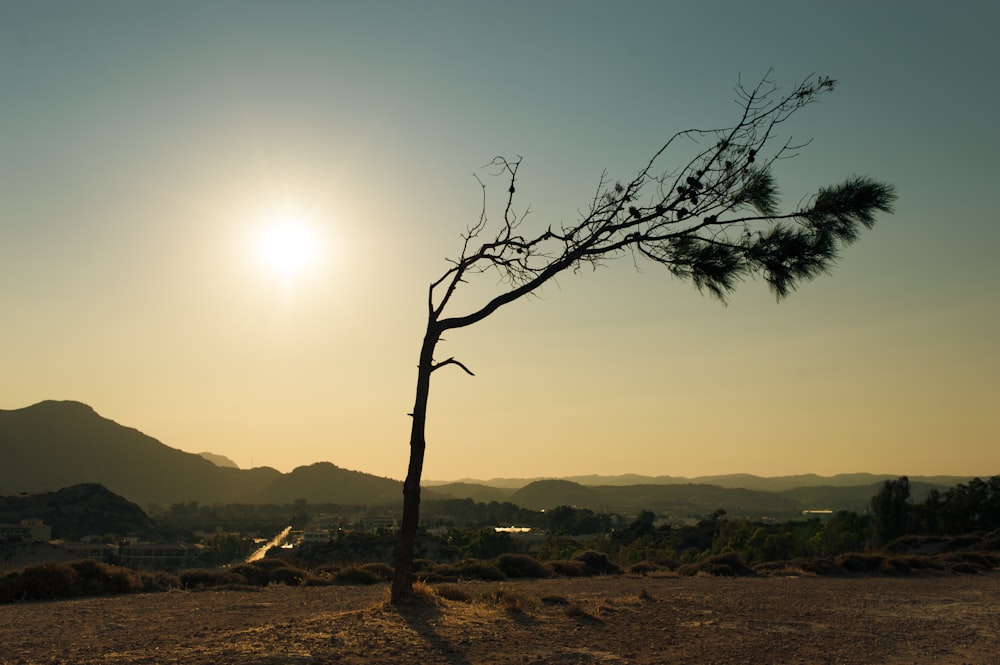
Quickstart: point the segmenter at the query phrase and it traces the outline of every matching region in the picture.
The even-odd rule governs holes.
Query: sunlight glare
[[[292,280],[316,268],[320,257],[320,233],[304,218],[296,214],[284,213],[272,218],[261,226],[257,235],[256,249],[261,260],[273,272],[287,282]]]

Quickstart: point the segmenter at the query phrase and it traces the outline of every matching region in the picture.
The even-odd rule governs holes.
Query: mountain
[[[521,507],[536,510],[550,509],[558,506],[565,505],[579,507],[594,508],[606,503],[604,495],[600,492],[571,481],[558,479],[548,479],[535,481],[514,492],[510,498],[511,502]]]
[[[227,457],[209,452],[202,452],[197,455],[211,462],[217,466],[227,468],[232,468],[239,469],[239,466],[232,460]]]
[[[256,503],[286,504],[302,498],[311,503],[371,504],[401,503],[402,484],[398,481],[340,468],[328,462],[320,462],[308,466],[298,467],[288,474],[281,475],[258,493]]]
[[[643,510],[651,510],[659,514],[683,517],[709,514],[720,507],[735,516],[751,516],[794,517],[800,515],[802,509],[796,500],[775,493],[703,484],[654,484],[586,486],[567,480],[544,480],[530,483],[512,495],[510,501],[525,508],[550,509],[560,505],[567,505],[602,512],[633,514]]]
[[[268,467],[245,470],[218,466],[200,456],[172,448],[141,432],[102,417],[86,404],[69,401],[46,401],[21,409],[0,411],[0,494],[39,493],[82,483],[99,483],[113,492],[141,505],[155,503],[165,506],[175,503],[197,501],[204,503],[286,503],[301,498],[314,502],[362,505],[400,500],[402,484],[397,481],[339,468],[328,463],[302,467],[287,475]]]
[[[770,492],[778,492],[805,487],[840,487],[844,488],[879,485],[884,481],[897,479],[901,474],[850,473],[827,476],[812,474],[766,477],[749,474],[733,474],[691,477],[667,476],[648,476],[636,474],[628,474],[609,476],[595,474],[564,477],[560,479],[588,487],[644,485],[713,485],[721,487],[745,489]],[[495,478],[487,480],[465,478],[454,483],[443,481],[429,481],[424,484],[438,488],[457,485],[482,486],[507,489],[520,489],[543,478]],[[971,476],[910,476],[911,485],[916,482],[926,483],[939,488],[948,488],[970,481]]]
[[[803,509],[817,509],[848,510],[861,513],[869,508],[871,500],[882,488],[883,482],[875,482],[868,484],[849,486],[804,486],[778,492],[781,496],[793,500]],[[920,503],[925,501],[930,491],[935,489],[942,493],[964,480],[957,480],[948,483],[917,481],[910,480],[910,497],[913,502]]]
[[[477,483],[452,482],[454,483],[435,484],[431,486],[433,492],[451,498],[471,498],[474,502],[485,503],[496,502],[500,503],[510,501],[515,489],[510,488],[494,487]]]
[[[204,457],[174,449],[140,432],[98,415],[90,406],[77,402],[46,401],[23,409],[0,411],[0,495],[45,492],[83,483],[97,483],[143,507],[156,502],[161,508],[179,502],[224,503],[289,503],[301,498],[313,504],[368,505],[396,504],[400,500],[402,485],[399,481],[340,468],[326,461],[298,468],[287,474],[265,467],[246,470],[215,464]],[[793,517],[804,509],[863,510],[885,480],[896,478],[892,475],[852,474],[824,477],[813,474],[767,478],[744,474],[689,479],[669,476],[578,476],[561,479],[495,479],[483,482],[428,483],[421,494],[425,498],[471,498],[477,502],[508,501],[533,510],[569,505],[605,512],[627,513],[645,509],[671,515],[705,515],[720,507],[733,515]],[[921,501],[929,489],[947,490],[969,477],[910,477],[913,499]]]
[[[0,496],[0,523],[19,524],[21,519],[38,518],[51,527],[53,539],[78,540],[84,536],[111,533],[122,535],[135,535],[145,540],[154,540],[160,537],[157,525],[139,506],[97,484],[80,484],[55,491],[30,495]]]

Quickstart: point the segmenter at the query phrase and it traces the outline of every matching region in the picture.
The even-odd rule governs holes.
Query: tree
[[[790,157],[804,145],[777,137],[782,122],[835,87],[832,79],[811,75],[788,92],[782,92],[768,77],[751,87],[737,85],[739,120],[730,128],[680,131],[664,143],[629,182],[619,182],[602,175],[587,209],[575,223],[550,226],[533,235],[524,230],[525,213],[515,212],[516,185],[522,160],[497,157],[491,163],[507,185],[506,202],[496,232],[488,232],[486,184],[477,178],[484,193],[479,219],[464,232],[461,253],[428,289],[426,329],[420,349],[410,440],[410,459],[403,490],[404,502],[398,554],[391,598],[396,603],[412,592],[413,549],[418,523],[427,408],[432,373],[452,364],[473,375],[467,366],[453,357],[435,361],[435,351],[444,333],[476,324],[508,304],[537,291],[556,276],[622,257],[653,261],[681,279],[690,279],[698,289],[723,301],[744,278],[760,274],[780,301],[800,284],[830,270],[842,247],[856,240],[861,230],[873,226],[877,212],[891,212],[895,194],[893,187],[867,177],[853,175],[838,185],[823,187],[790,212],[780,212],[777,187],[770,168],[777,160]],[[456,312],[455,294],[468,280],[490,272],[500,278],[500,291],[479,305]],[[694,155],[674,169],[662,170],[667,154],[685,141],[696,145]]]
[[[877,494],[872,498],[870,506],[873,516],[873,526],[875,542],[879,545],[884,545],[897,538],[907,533],[910,510],[910,483],[905,475],[896,480],[886,480]]]

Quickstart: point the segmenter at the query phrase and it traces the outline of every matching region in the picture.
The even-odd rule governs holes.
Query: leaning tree
[[[560,274],[625,256],[659,263],[677,277],[691,280],[700,290],[722,300],[748,275],[761,275],[779,300],[802,282],[829,271],[842,247],[856,240],[861,230],[873,226],[877,212],[891,212],[895,194],[892,186],[867,177],[853,175],[840,184],[824,187],[789,211],[781,211],[772,167],[777,160],[793,156],[803,145],[779,137],[780,126],[795,113],[835,87],[833,79],[811,75],[789,92],[780,90],[767,76],[754,86],[736,85],[739,120],[729,128],[680,131],[664,143],[627,183],[602,175],[586,211],[572,224],[551,225],[536,233],[524,232],[525,214],[515,211],[515,187],[522,159],[495,158],[492,163],[508,189],[502,217],[491,232],[486,213],[486,185],[480,180],[484,201],[478,220],[465,231],[460,254],[428,289],[426,329],[419,355],[415,402],[412,414],[409,467],[403,488],[404,501],[399,544],[391,597],[397,603],[412,593],[414,547],[418,524],[427,407],[432,373],[451,364],[473,375],[466,365],[453,357],[436,361],[435,350],[445,332],[474,325],[508,304],[534,292]],[[484,273],[495,273],[502,279],[500,292],[474,307],[454,313],[453,296],[469,279]],[[682,143],[695,146],[688,158],[669,169],[663,165],[668,154]]]

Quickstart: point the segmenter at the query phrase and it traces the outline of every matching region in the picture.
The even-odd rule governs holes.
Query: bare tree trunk
[[[407,475],[403,487],[403,513],[400,531],[400,539],[392,585],[391,602],[399,602],[412,592],[414,548],[419,520],[420,486],[426,441],[425,437],[426,415],[429,393],[431,374],[434,368],[433,355],[440,334],[435,325],[435,321],[430,319],[420,353],[415,403],[412,414],[410,445],[410,455]]]

